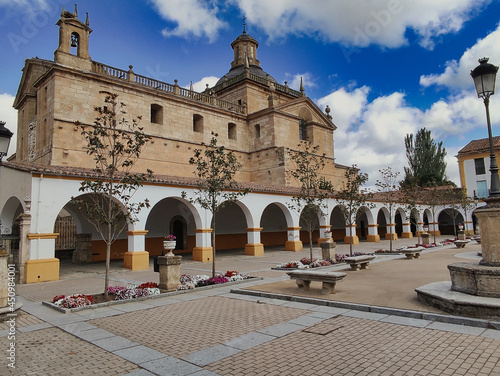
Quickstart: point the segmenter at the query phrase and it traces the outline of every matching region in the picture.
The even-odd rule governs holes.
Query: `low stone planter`
[[[214,288],[229,286],[235,285],[251,281],[263,279],[259,277],[249,277],[248,279],[219,284],[197,287],[193,289],[185,290],[180,290],[168,292],[162,292],[157,295],[152,295],[144,297],[120,300],[114,300],[80,307],[67,309],[56,305],[51,302],[43,301],[42,300],[42,304],[62,313],[67,313],[76,312],[84,310],[93,309],[111,306],[119,304],[124,304],[132,302],[138,302],[150,299],[154,299],[167,297],[182,294]]]

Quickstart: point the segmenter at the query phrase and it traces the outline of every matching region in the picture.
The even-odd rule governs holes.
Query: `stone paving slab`
[[[129,348],[113,351],[113,353],[133,363],[138,364],[148,362],[162,358],[166,358],[165,354],[156,351],[149,348],[145,346],[137,345]]]
[[[93,344],[106,350],[111,352],[132,347],[139,345],[138,344],[124,337],[118,336],[113,336],[95,340],[92,341]]]
[[[173,357],[167,357],[159,359],[148,362],[142,363],[141,366],[142,367],[156,375],[181,376],[190,375],[197,371],[200,371],[200,367],[184,361],[177,359]]]
[[[202,367],[209,364],[224,358],[235,354],[241,351],[239,349],[221,344],[205,349],[199,351],[188,355],[183,357],[182,359],[188,361],[188,362]]]
[[[245,350],[270,341],[276,338],[275,336],[268,335],[260,333],[253,332],[234,339],[229,341],[224,342],[224,345],[232,347],[241,350]]]

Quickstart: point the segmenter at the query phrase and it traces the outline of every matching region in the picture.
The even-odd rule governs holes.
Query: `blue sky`
[[[115,1],[89,0],[78,3],[78,16],[83,21],[88,11],[91,26],[90,53],[93,60],[123,69],[132,64],[135,72],[171,83],[177,78],[180,85],[188,87],[192,80],[195,90],[202,91],[207,83],[211,86],[228,71],[233,57],[230,44],[242,31],[242,18],[246,17],[246,32],[259,41],[258,58],[263,69],[279,81],[297,89],[302,76],[307,95],[323,109],[329,104],[337,129],[334,135],[336,162],[345,165],[355,164],[370,175],[370,186],[380,177],[378,170],[390,166],[404,176],[403,167],[407,164],[404,147],[404,136],[423,127],[430,129],[435,140],[442,141],[447,151],[448,177],[459,185],[456,153],[471,140],[487,137],[484,104],[477,98],[469,72],[478,64],[477,60],[486,55],[494,65],[500,65],[500,0],[368,0],[364,1],[280,0],[183,0]],[[16,113],[11,107],[18,87],[24,60],[35,56],[52,60],[58,41],[57,21],[63,6],[73,12],[74,2],[63,0],[0,0],[0,75],[0,120],[6,121],[9,129],[16,131]],[[500,116],[500,92],[491,98],[490,109],[494,136],[499,134]]]

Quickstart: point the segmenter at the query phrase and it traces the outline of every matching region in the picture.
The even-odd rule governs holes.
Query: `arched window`
[[[203,116],[202,116],[198,114],[194,114],[193,117],[193,131],[202,133],[203,131]]]
[[[232,123],[228,123],[228,138],[236,140],[237,138],[236,128],[236,124]]]
[[[159,124],[163,124],[163,107],[157,104],[151,104],[151,123]]]
[[[71,53],[78,56],[79,54],[80,37],[78,33],[74,32],[72,33],[71,34],[71,50],[70,48]]]

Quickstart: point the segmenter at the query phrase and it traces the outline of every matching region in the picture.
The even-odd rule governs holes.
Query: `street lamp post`
[[[490,157],[491,186],[490,188],[489,197],[500,197],[500,181],[498,173],[499,168],[496,161],[496,157],[494,151],[491,127],[489,111],[489,97],[494,94],[495,88],[496,74],[499,68],[489,63],[488,62],[489,58],[483,58],[479,60],[480,65],[470,72],[474,81],[475,87],[479,98],[483,98],[486,110],[487,123],[489,139]]]
[[[11,131],[4,127],[5,123],[6,122],[0,121],[0,166],[2,162],[2,158],[7,154],[11,138],[13,134]],[[0,220],[0,253],[4,250],[2,237],[2,233],[1,218]]]
[[[11,138],[13,134],[9,129],[5,128],[5,122],[1,121],[0,122],[0,164],[2,159],[2,158],[7,155],[8,150]]]

